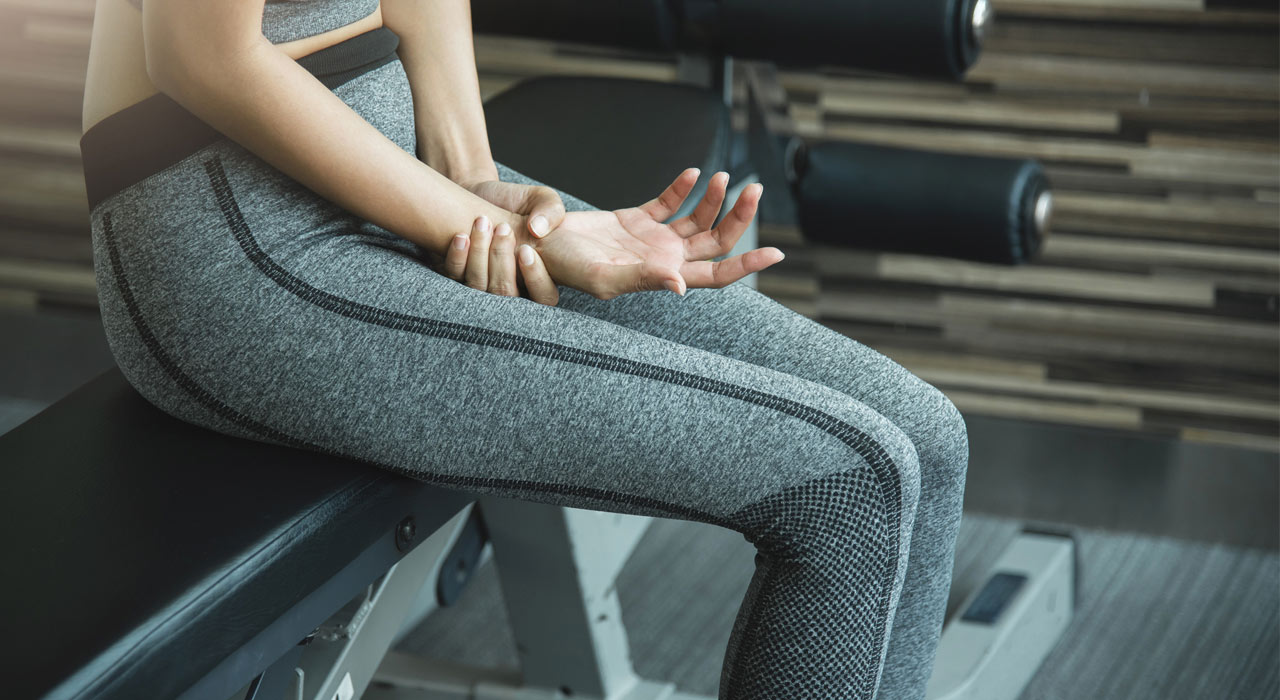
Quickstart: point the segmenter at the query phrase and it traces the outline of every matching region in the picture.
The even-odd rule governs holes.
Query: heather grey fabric
[[[692,290],[683,298],[668,292],[643,292],[606,301],[563,287],[558,308],[478,291],[433,272],[418,247],[323,200],[231,141],[222,140],[104,200],[92,210],[94,255],[103,320],[113,354],[128,380],[150,401],[173,416],[231,435],[350,457],[428,482],[547,503],[703,521],[740,531],[758,548],[757,568],[725,656],[723,699],[923,699],[946,606],[968,454],[964,421],[945,396],[881,354],[793,312],[745,285]],[[336,94],[410,154],[415,152],[411,95],[402,65],[395,61],[334,89]],[[570,210],[591,206],[562,192]],[[503,166],[504,180],[529,181]]]
[[[263,34],[270,41],[277,44],[296,40],[320,34],[352,23],[371,15],[379,7],[379,0],[266,0],[262,23]],[[141,11],[144,0],[127,0]]]

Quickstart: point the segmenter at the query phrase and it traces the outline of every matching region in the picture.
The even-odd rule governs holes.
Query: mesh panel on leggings
[[[874,693],[887,635],[888,599],[895,571],[885,571],[896,561],[897,537],[890,537],[882,494],[871,470],[862,469],[825,477],[788,489],[735,513],[731,519],[758,548],[756,573],[743,604],[727,654],[720,697],[735,700],[777,700],[782,699],[869,700]]]

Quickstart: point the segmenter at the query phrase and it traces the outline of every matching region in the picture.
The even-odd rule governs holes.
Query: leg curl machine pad
[[[1048,229],[1051,204],[1049,185],[1042,166],[1034,160],[997,158],[931,152],[854,143],[829,142],[795,150],[794,168],[799,222],[806,238],[836,246],[943,256],[993,263],[1018,264],[1034,258]]]

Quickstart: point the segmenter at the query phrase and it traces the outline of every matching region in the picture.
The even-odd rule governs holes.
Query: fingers
[[[470,237],[466,234],[459,234],[451,241],[443,262],[438,268],[443,275],[459,282],[463,281],[463,276],[467,263],[468,250],[470,246]]]
[[[679,235],[686,237],[710,229],[715,223],[724,202],[730,177],[727,172],[721,171],[713,175],[709,182],[707,191],[693,212],[689,216],[672,223],[672,227]]]
[[[753,219],[757,211],[763,188],[759,183],[754,183],[744,188],[731,210],[714,229],[703,231],[685,238],[685,255],[688,260],[700,261],[726,254],[732,250]]]
[[[463,281],[466,285],[482,291],[488,291],[488,269],[489,251],[492,235],[490,230],[491,224],[487,217],[481,216],[472,227],[469,250]]]
[[[548,233],[562,224],[565,214],[565,209],[562,199],[554,189],[544,186],[533,188],[528,203],[529,216],[527,220],[530,233],[537,238],[542,238]]]
[[[487,237],[490,224],[487,217],[481,216],[475,220],[470,234],[459,234],[453,238],[446,253],[445,258],[439,269],[445,276],[473,287],[474,271],[470,269],[469,261],[476,242],[483,240],[484,257],[487,257]],[[480,278],[477,282],[482,290],[487,283],[487,273],[484,278]]]
[[[690,288],[720,288],[739,280],[751,273],[757,272],[781,261],[785,256],[782,251],[775,247],[753,249],[744,253],[718,262],[702,261],[686,263],[680,270]]]
[[[460,234],[454,238],[439,269],[444,275],[474,288],[501,296],[527,296],[534,301],[551,306],[558,304],[559,296],[557,286],[551,278],[538,254],[528,244],[520,246],[519,273],[517,277],[517,252],[513,232],[508,224],[502,223],[490,233],[490,221],[482,215],[474,221],[471,235]],[[527,248],[528,260],[523,258]]]
[[[518,296],[519,292],[516,279],[515,250],[515,238],[509,225],[503,221],[495,228],[488,258],[488,284],[487,291],[499,296]]]
[[[520,269],[528,297],[532,300],[550,306],[555,306],[558,302],[558,288],[549,275],[541,258],[529,244],[522,244],[517,251]]]
[[[669,218],[678,210],[694,187],[701,171],[696,168],[689,168],[684,171],[656,198],[638,207],[656,221],[664,221]]]

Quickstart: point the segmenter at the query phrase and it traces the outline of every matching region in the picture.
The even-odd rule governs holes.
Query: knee
[[[907,433],[887,418],[881,423],[874,424],[865,430],[866,440],[872,446],[868,451],[872,456],[865,460],[870,472],[878,483],[882,484],[885,495],[882,506],[891,516],[896,509],[908,532],[914,518],[923,487],[923,464],[917,446]],[[892,496],[899,493],[898,499]]]
[[[921,493],[921,468],[913,442],[891,422],[880,417],[877,421],[835,422],[824,427],[839,440],[822,440],[807,444],[802,451],[805,461],[819,460],[827,467],[822,475],[805,474],[790,485],[736,512],[730,519],[762,553],[790,561],[833,564],[848,559],[851,547],[859,550],[896,552],[910,536]]]

